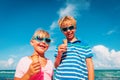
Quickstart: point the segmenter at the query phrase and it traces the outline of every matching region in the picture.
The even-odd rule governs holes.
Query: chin
[[[71,40],[75,37],[69,37],[66,39]]]
[[[39,53],[43,53],[47,50],[38,50]]]

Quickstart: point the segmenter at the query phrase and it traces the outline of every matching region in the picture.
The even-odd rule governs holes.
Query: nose
[[[70,29],[68,29],[67,32],[70,32]]]
[[[43,40],[40,42],[43,44],[47,43]]]

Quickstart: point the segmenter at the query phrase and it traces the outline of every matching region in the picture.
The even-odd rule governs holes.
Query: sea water
[[[120,80],[120,70],[95,70],[95,80]]]
[[[95,70],[95,80],[120,80],[120,70]],[[15,70],[0,70],[0,80],[13,80],[14,78]]]
[[[13,80],[14,78],[15,70],[0,70],[0,80]]]

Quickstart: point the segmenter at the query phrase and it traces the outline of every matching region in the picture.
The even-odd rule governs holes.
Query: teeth
[[[40,45],[40,47],[45,48],[45,46]]]

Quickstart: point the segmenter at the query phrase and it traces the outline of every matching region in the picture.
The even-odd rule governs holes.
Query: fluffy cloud
[[[13,58],[9,58],[7,62],[7,63],[10,67],[14,62],[14,59]]]
[[[60,17],[67,15],[75,15],[75,11],[73,11],[77,8],[72,4],[66,4],[66,7],[65,8],[61,8],[59,12],[58,13]]]
[[[17,64],[18,64],[18,61],[23,57],[28,55],[28,56],[32,54],[33,50],[33,47],[29,44],[30,45],[26,44],[28,45],[17,46],[4,50],[8,52],[3,52],[1,53],[5,53],[10,55],[7,55],[5,59],[0,59],[0,69],[15,69]],[[10,53],[11,53],[12,54],[10,54]]]
[[[13,68],[14,60],[13,58],[9,58],[8,60],[0,60],[0,66],[1,64],[0,69],[9,69]]]
[[[57,21],[53,21],[50,27],[50,30],[52,30],[58,26]]]
[[[70,15],[74,17],[76,17],[81,16],[80,11],[84,10],[88,10],[90,6],[90,4],[89,0],[66,0],[66,4],[65,2],[64,7],[62,7],[59,9],[57,13],[58,13],[59,17],[60,18],[66,15]],[[57,21],[55,21],[51,24],[50,29],[51,30],[52,30],[57,27]]]
[[[65,7],[61,8],[58,12],[60,18],[61,17],[66,15],[70,15],[75,17],[80,16],[80,11],[83,10],[88,10],[90,6],[90,4],[89,0],[67,0],[65,4]]]
[[[113,34],[115,31],[116,30],[111,30],[109,31],[105,34],[109,35]]]
[[[96,69],[112,69],[115,68],[113,69],[120,68],[120,59],[119,61],[120,55],[120,51],[115,51],[114,49],[112,50],[108,50],[110,49],[102,45],[96,45],[98,46],[94,46],[92,49],[94,53],[95,56],[94,57],[93,62],[94,60],[94,65]]]

